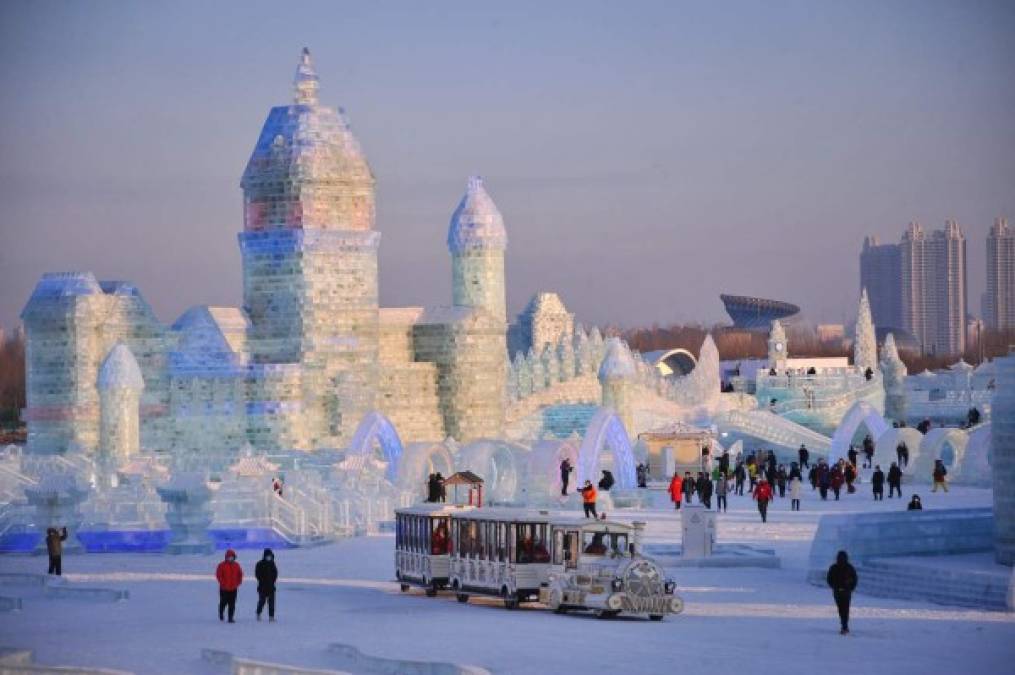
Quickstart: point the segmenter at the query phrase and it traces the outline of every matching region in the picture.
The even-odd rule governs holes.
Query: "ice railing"
[[[827,451],[831,446],[831,439],[821,434],[767,411],[757,410],[753,411],[727,411],[718,419],[720,428],[749,435],[771,443],[793,448],[802,443],[813,451]]]
[[[540,353],[531,348],[527,353],[517,352],[509,365],[507,376],[507,390],[509,402],[515,403],[577,378],[596,377],[606,352],[606,342],[597,327],[588,332],[581,326],[576,326],[573,337],[562,336],[555,345],[547,344]],[[636,368],[635,381],[664,399],[691,405],[706,402],[711,395],[720,393],[718,354],[711,336],[707,336],[701,348],[698,364],[692,372],[682,377],[666,377],[653,365],[647,362],[639,352],[630,350]]]

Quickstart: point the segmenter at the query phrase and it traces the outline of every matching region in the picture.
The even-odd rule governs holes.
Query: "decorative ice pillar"
[[[206,483],[206,477],[200,473],[178,473],[164,486],[156,488],[160,497],[167,505],[166,520],[171,530],[171,539],[165,553],[174,554],[207,554],[215,551],[215,545],[207,530],[214,518],[210,505],[212,494]]]
[[[140,445],[139,433],[140,399],[144,384],[140,368],[130,349],[119,342],[108,354],[100,367],[97,384],[100,401],[100,433],[99,456],[100,462],[111,467],[117,466],[138,453]]]
[[[24,490],[28,503],[35,508],[35,522],[43,536],[37,547],[37,551],[44,552],[46,548],[45,536],[48,528],[67,529],[68,537],[63,543],[63,552],[78,552],[83,549],[77,538],[77,530],[83,520],[79,509],[87,496],[87,491],[79,485],[73,474],[58,473],[43,476],[39,483]]]
[[[863,371],[869,369],[873,371],[878,370],[875,328],[872,319],[867,292],[864,287],[861,295],[855,329],[854,350],[854,366]]]
[[[994,359],[997,369],[996,388],[992,403],[991,426],[993,490],[995,530],[995,552],[997,561],[1002,564],[1015,565],[1015,491],[1012,487],[1015,483],[1015,353],[1006,357]]]
[[[885,417],[891,421],[902,422],[906,419],[907,400],[905,382],[908,372],[906,367],[899,356],[893,334],[889,333],[886,338],[882,350],[881,367],[885,392]]]
[[[602,407],[612,408],[620,418],[629,435],[635,434],[633,388],[637,375],[637,370],[632,355],[623,341],[619,338],[609,338],[606,344],[606,352],[599,369],[598,376],[602,391]]]

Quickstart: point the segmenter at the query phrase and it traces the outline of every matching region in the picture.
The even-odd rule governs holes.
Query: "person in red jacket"
[[[671,498],[675,505],[675,509],[680,510],[683,493],[683,481],[678,471],[675,471],[668,488]]]
[[[757,501],[758,509],[761,515],[763,523],[767,522],[767,510],[768,504],[773,496],[772,488],[765,478],[761,478],[758,483],[753,493],[753,497]]]
[[[224,561],[219,564],[216,570],[216,578],[220,585],[218,610],[220,621],[225,621],[224,611],[228,606],[228,623],[235,623],[234,618],[237,594],[237,589],[241,585],[243,577],[242,568],[236,560],[236,554],[234,550],[228,549],[225,554]]]

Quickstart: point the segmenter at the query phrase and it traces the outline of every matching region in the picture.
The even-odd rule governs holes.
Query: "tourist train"
[[[428,504],[396,510],[395,572],[403,593],[413,586],[421,586],[429,597],[444,589],[453,590],[459,602],[467,602],[471,594],[501,598],[506,608],[513,609],[521,602],[539,602],[558,613],[574,610],[592,610],[602,617],[612,617],[622,613],[648,615],[653,621],[683,611],[683,602],[674,592],[676,583],[666,578],[660,565],[640,554],[640,537],[643,523],[628,524],[610,520],[585,519],[543,511],[507,508],[476,508],[456,505]]]

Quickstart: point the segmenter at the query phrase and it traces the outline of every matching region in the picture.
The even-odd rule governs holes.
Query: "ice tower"
[[[613,409],[621,419],[629,434],[636,428],[634,422],[634,394],[632,390],[635,384],[637,369],[630,351],[621,339],[614,337],[607,340],[605,353],[598,372],[602,395],[602,406]]]
[[[469,179],[466,192],[452,216],[447,241],[452,257],[452,288],[454,305],[464,307],[480,307],[502,322],[506,322],[504,274],[504,257],[507,241],[502,215],[486,190],[481,177],[475,176]]]
[[[248,429],[251,442],[260,447],[309,448],[341,445],[348,440],[360,419],[374,407],[378,375],[378,291],[377,254],[380,234],[373,229],[375,216],[374,178],[361,149],[340,111],[318,103],[318,80],[308,49],[304,49],[296,71],[293,104],[271,108],[241,181],[244,197],[244,231],[238,236],[243,261],[244,303],[250,322],[247,342],[250,358]]]

